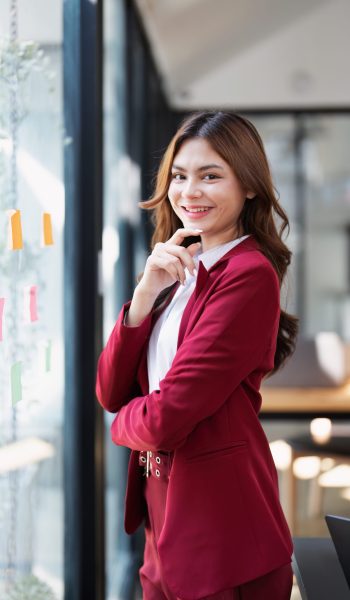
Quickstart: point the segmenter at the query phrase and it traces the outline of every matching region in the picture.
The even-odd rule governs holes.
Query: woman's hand
[[[147,259],[144,273],[142,278],[138,285],[139,290],[148,295],[156,298],[161,291],[173,283],[178,280],[184,285],[186,277],[184,270],[186,266],[192,275],[195,268],[193,256],[198,250],[201,245],[201,242],[193,243],[186,248],[180,245],[186,237],[193,236],[198,236],[202,230],[186,228],[179,228],[168,241],[164,243],[160,242],[156,244],[152,252]]]

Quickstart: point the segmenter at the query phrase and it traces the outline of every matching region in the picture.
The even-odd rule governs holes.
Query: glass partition
[[[350,167],[347,158],[350,141],[350,114],[311,114],[259,116],[252,118],[262,136],[282,206],[286,209],[292,230],[285,241],[293,253],[293,260],[281,300],[282,306],[300,318],[300,329],[294,366],[288,365],[262,385],[262,423],[269,440],[279,476],[281,501],[294,535],[311,536],[325,536],[329,533],[323,516],[328,513],[337,514],[349,517],[349,441],[350,425],[345,413],[350,412],[350,355],[349,351],[350,297],[349,243],[350,221]]]
[[[281,305],[289,312],[294,313],[299,312],[298,299],[298,268],[301,258],[301,248],[300,241],[302,225],[298,207],[298,193],[296,188],[297,166],[295,151],[295,121],[291,115],[274,116],[255,116],[249,117],[257,128],[263,140],[268,159],[273,176],[273,180],[278,198],[287,215],[290,222],[290,235],[284,240],[293,253],[292,262],[289,271],[288,276],[285,280],[281,296]],[[285,230],[285,236],[289,233]]]
[[[350,114],[324,114],[316,113],[311,115],[251,116],[262,136],[281,203],[290,220],[291,230],[286,242],[293,253],[292,265],[285,285],[283,303],[289,312],[297,312],[301,319],[301,333],[306,337],[311,337],[322,331],[335,331],[346,343],[350,340],[350,170],[347,158],[350,142]]]
[[[62,106],[62,1],[54,0],[46,5],[38,0],[19,4],[8,0],[0,4],[0,219],[1,223],[0,286],[0,566],[0,597],[6,600],[12,598],[63,599],[63,526],[62,440],[64,379],[63,328],[63,249],[64,207]]]
[[[340,335],[345,341],[350,342],[350,169],[348,157],[350,148],[350,115],[317,115],[303,117],[303,154],[305,170],[306,190],[305,225],[307,232],[305,252],[305,276],[304,285],[306,316],[305,328],[308,335],[313,335],[321,331],[333,331]]]

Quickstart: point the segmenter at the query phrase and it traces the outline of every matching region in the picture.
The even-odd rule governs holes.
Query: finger
[[[168,242],[173,243],[180,245],[186,237],[193,236],[200,236],[200,235],[203,231],[203,230],[195,228],[180,228],[169,238]]]
[[[184,269],[180,258],[171,254],[164,253],[166,254],[160,257],[159,258],[159,263],[175,280],[180,281],[180,283],[184,284],[186,280],[185,270]]]
[[[168,253],[165,258],[165,261],[176,269],[177,274],[177,278],[184,286],[186,279],[186,277],[183,264],[182,263],[181,258],[172,254]]]
[[[191,255],[192,257],[202,246],[201,242],[197,242],[188,246],[186,249]]]
[[[175,281],[185,282],[185,274],[180,259],[171,254],[164,253],[158,254],[153,253],[149,258],[150,264],[155,266],[168,272]]]
[[[196,266],[192,255],[198,250],[201,245],[200,241],[191,245],[191,252],[186,248],[182,246],[178,246],[174,244],[170,244],[167,242],[164,247],[165,251],[179,257],[183,264],[183,266],[187,268],[191,274],[193,274],[193,270]]]

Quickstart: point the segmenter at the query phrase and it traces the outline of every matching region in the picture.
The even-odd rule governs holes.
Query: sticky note
[[[52,341],[48,339],[47,344],[45,350],[45,371],[47,372],[51,371],[51,359]]]
[[[34,321],[38,320],[37,307],[37,286],[31,286],[30,289],[30,299],[29,303],[30,321]]]
[[[0,298],[0,341],[4,340],[3,339],[3,316],[4,312],[5,298]]]
[[[42,245],[46,246],[51,245],[53,245],[52,224],[51,218],[51,214],[49,213],[43,213],[42,216]]]
[[[16,362],[11,367],[11,397],[13,406],[22,400],[22,391],[21,372],[21,368],[22,362]]]
[[[24,318],[27,323],[36,321],[38,320],[37,303],[37,285],[28,285],[30,286],[25,286],[24,291]]]
[[[8,248],[13,250],[22,249],[23,247],[23,242],[21,220],[21,214],[20,210],[9,210],[7,212],[9,216],[8,239]]]

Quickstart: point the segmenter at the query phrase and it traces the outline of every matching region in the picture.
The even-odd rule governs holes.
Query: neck
[[[236,230],[234,233],[218,236],[208,238],[204,232],[201,236],[202,252],[209,250],[218,246],[235,240],[243,236],[245,233],[239,230]]]

